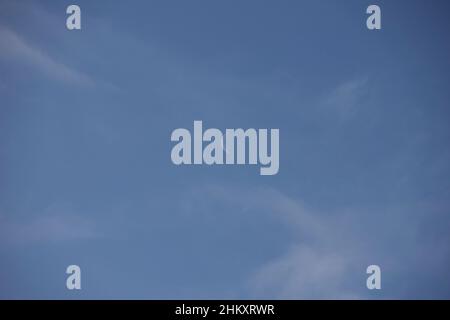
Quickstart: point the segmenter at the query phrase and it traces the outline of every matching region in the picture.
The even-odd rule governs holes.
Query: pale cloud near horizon
[[[207,195],[206,200],[197,199],[190,194],[183,202],[184,210],[195,215],[199,214],[198,207],[205,208],[206,213],[215,214],[205,201],[215,203],[226,203],[226,206],[244,208],[243,211],[235,214],[252,215],[253,219],[268,217],[272,222],[284,224],[295,239],[289,246],[275,258],[257,267],[246,285],[250,295],[257,297],[289,299],[296,298],[317,298],[332,297],[344,299],[357,298],[357,294],[344,288],[345,284],[346,272],[350,272],[351,266],[355,264],[354,258],[359,256],[348,254],[348,243],[343,239],[339,239],[339,232],[334,232],[332,227],[337,225],[335,219],[313,211],[300,200],[291,197],[273,188],[265,187],[247,189],[209,185],[191,193]],[[185,204],[191,201],[191,207]],[[233,215],[230,219],[237,218]]]
[[[288,195],[274,188],[265,186],[246,188],[234,186],[224,186],[208,184],[188,191],[180,201],[181,211],[191,219],[223,219],[222,214],[228,214],[227,219],[236,223],[250,219],[257,221],[262,219],[270,221],[272,225],[282,225],[292,240],[284,244],[284,248],[274,257],[255,267],[244,286],[249,296],[254,298],[285,299],[364,299],[370,295],[365,286],[366,269],[369,264],[379,264],[389,272],[390,276],[413,276],[423,268],[424,259],[410,259],[417,256],[426,256],[432,247],[436,249],[436,243],[427,240],[427,236],[421,225],[432,217],[428,215],[430,209],[415,206],[389,205],[372,208],[342,207],[328,213],[309,206],[296,196]],[[409,224],[404,226],[400,232],[385,222],[393,220],[392,216],[396,218],[400,224],[407,219]],[[407,294],[406,289],[400,285],[396,288],[390,288],[387,297],[392,296],[396,293]],[[428,268],[438,268],[439,262],[432,260],[427,262]],[[406,243],[412,245],[410,251],[400,250]],[[404,269],[406,263],[410,263],[407,274]],[[215,212],[218,207],[222,208],[220,212]],[[386,246],[390,247],[389,251],[384,250]],[[445,249],[440,253],[445,255]]]
[[[330,299],[356,299],[361,297],[358,294],[345,290],[344,285],[345,273],[350,272],[351,259],[339,252],[332,252],[322,251],[316,247],[312,246],[299,244],[293,247],[286,253],[277,259],[269,262],[261,267],[250,281],[250,291],[257,296],[271,296],[277,299],[321,299],[325,298]]]

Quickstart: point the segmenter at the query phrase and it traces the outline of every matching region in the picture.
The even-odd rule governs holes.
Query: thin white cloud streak
[[[45,214],[23,221],[0,215],[0,241],[1,245],[26,245],[38,243],[44,243],[75,240],[90,239],[100,235],[91,221],[73,214]]]
[[[4,26],[0,26],[0,59],[7,61],[15,61],[19,63],[25,63],[34,67],[53,79],[73,84],[88,86],[92,86],[94,82],[89,76],[71,68],[64,64],[55,60],[47,54],[41,50],[27,42],[26,40],[15,32]]]
[[[363,99],[368,92],[369,79],[365,76],[353,79],[344,82],[338,85],[328,93],[326,95],[322,100],[321,105],[324,106],[327,111],[331,111],[336,113],[340,121],[345,121],[350,119],[355,116],[363,103]]]

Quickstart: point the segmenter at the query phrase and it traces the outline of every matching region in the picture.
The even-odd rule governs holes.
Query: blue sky
[[[65,27],[67,1],[0,1],[0,298],[122,298],[126,299],[231,298],[352,298],[450,298],[450,196],[450,118],[449,5],[447,1],[172,1],[76,1],[82,11],[82,31],[68,31]],[[273,176],[260,176],[258,166],[174,166],[170,160],[170,133],[177,128],[192,128],[194,120],[202,120],[205,128],[280,128],[280,172]],[[72,263],[82,267],[82,291],[67,291],[65,268]],[[365,25],[367,5],[375,3],[382,8],[382,31],[369,31]],[[366,266],[376,264],[382,268],[382,291],[366,290]]]

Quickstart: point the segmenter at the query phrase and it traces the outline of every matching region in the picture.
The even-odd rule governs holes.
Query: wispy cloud
[[[72,68],[61,62],[57,61],[49,55],[40,49],[28,42],[21,36],[12,30],[4,26],[0,26],[0,59],[7,61],[12,61],[29,65],[56,80],[86,86],[91,86],[95,83],[89,76]]]
[[[369,264],[379,264],[390,279],[395,278],[397,283],[402,283],[405,279],[418,278],[424,268],[440,271],[441,261],[449,258],[448,250],[442,247],[436,239],[429,239],[424,225],[435,224],[434,209],[417,205],[389,205],[370,208],[346,207],[336,208],[330,213],[307,205],[302,200],[270,187],[259,187],[245,188],[233,186],[208,185],[190,190],[182,200],[182,211],[193,219],[202,219],[201,215],[207,214],[215,221],[214,215],[227,214],[234,223],[250,219],[258,226],[258,221],[270,221],[273,226],[284,225],[291,238],[280,252],[254,268],[253,272],[248,278],[244,289],[246,296],[256,298],[307,299],[356,299],[369,297],[371,292],[365,288],[366,269]],[[400,285],[382,293],[384,298],[407,297],[412,286],[433,286],[434,279],[428,279],[430,283],[424,284],[425,280],[418,281],[407,288]],[[448,236],[442,233],[439,237],[440,241],[446,241]],[[392,226],[402,225],[401,230]],[[419,292],[415,297],[422,297]],[[219,206],[222,210],[217,212]]]
[[[309,245],[302,245],[300,244],[293,247],[284,255],[262,266],[251,280],[250,284],[253,294],[269,296],[287,299],[319,299],[323,298],[348,299],[359,298],[356,293],[345,290],[344,280],[350,269],[351,261],[348,256],[343,256],[341,252],[332,252],[322,251],[317,247]]]
[[[339,120],[344,121],[353,117],[357,112],[363,102],[364,97],[367,95],[369,88],[369,77],[363,76],[343,82],[326,94],[322,101],[322,105],[326,107],[327,111],[331,111],[338,116]]]
[[[34,243],[67,241],[93,238],[99,235],[98,231],[92,221],[74,214],[60,213],[62,214],[49,213],[45,213],[34,218],[23,220],[10,218],[4,215],[0,215],[0,241],[2,245],[25,245]]]
[[[262,187],[247,189],[210,185],[200,190],[196,190],[186,198],[184,207],[186,211],[196,215],[203,210],[195,209],[190,210],[186,203],[194,203],[193,208],[208,207],[206,202],[221,203],[227,203],[221,206],[236,208],[245,208],[238,214],[255,214],[254,221],[266,217],[275,222],[285,224],[293,234],[296,240],[292,243],[277,257],[256,268],[254,274],[247,282],[249,294],[254,297],[275,298],[353,298],[357,297],[356,293],[346,290],[344,281],[356,257],[348,253],[348,244],[333,230],[333,226],[339,225],[334,218],[315,212],[306,206],[302,201],[292,198],[273,188]],[[196,198],[193,194],[203,194],[202,200]],[[214,215],[214,209],[205,210]],[[230,219],[239,219],[234,216]]]

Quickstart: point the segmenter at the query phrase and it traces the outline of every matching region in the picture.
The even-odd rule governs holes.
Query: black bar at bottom
[[[46,317],[54,316],[60,319],[72,318],[85,319],[90,317],[94,314],[99,314],[103,318],[110,315],[115,318],[132,319],[230,319],[307,319],[325,316],[342,316],[355,315],[362,319],[367,318],[368,316],[380,319],[391,316],[393,311],[399,312],[402,316],[412,315],[416,317],[421,315],[429,317],[430,313],[445,314],[450,305],[450,301],[438,301],[426,300],[418,301],[376,300],[343,301],[329,300],[201,300],[59,300],[55,301],[47,300],[28,300],[24,301],[13,300],[9,301],[1,301],[0,305],[3,315],[9,310],[16,316],[24,312]]]

